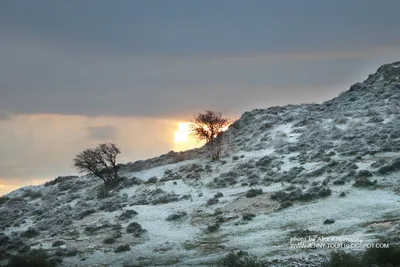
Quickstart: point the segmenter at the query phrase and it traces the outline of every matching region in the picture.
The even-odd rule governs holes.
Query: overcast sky
[[[47,177],[45,170],[52,169],[51,175],[71,163],[66,161],[73,150],[58,159],[54,156],[62,154],[67,145],[51,133],[67,121],[87,134],[70,139],[69,148],[81,148],[88,144],[85,140],[96,142],[113,139],[126,145],[127,127],[121,122],[129,118],[130,125],[140,125],[144,120],[168,137],[173,123],[205,109],[214,109],[237,117],[246,110],[293,103],[320,102],[331,98],[348,89],[352,83],[363,80],[380,65],[400,60],[400,22],[399,18],[400,0],[338,0],[332,1],[310,0],[242,1],[234,0],[203,0],[199,1],[177,0],[120,0],[116,1],[102,0],[69,1],[53,0],[0,1],[0,185],[22,177]],[[42,136],[53,136],[52,163],[49,167],[44,159],[42,170],[29,165],[29,156],[50,141]],[[156,155],[174,147],[164,140],[160,144],[148,142],[146,146],[136,149],[132,160]],[[134,134],[140,139],[147,133],[137,130]],[[37,127],[42,123],[48,128],[47,132]],[[38,121],[28,127],[26,121]]]

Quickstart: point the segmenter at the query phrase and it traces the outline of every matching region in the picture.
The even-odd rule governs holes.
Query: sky
[[[251,109],[288,104],[317,103],[333,98],[356,82],[364,80],[382,64],[400,60],[400,21],[398,17],[400,2],[396,0],[340,0],[332,1],[310,0],[247,0],[206,0],[198,1],[176,0],[122,0],[114,1],[98,0],[72,1],[54,0],[15,0],[0,2],[0,196],[20,186],[43,183],[60,175],[75,174],[72,164],[72,157],[81,150],[103,142],[114,142],[122,148],[121,163],[157,156],[172,150],[177,151],[199,146],[194,140],[178,143],[173,139],[182,122],[207,109],[219,111],[234,118]]]

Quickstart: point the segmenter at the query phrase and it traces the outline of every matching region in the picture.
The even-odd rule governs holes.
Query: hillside
[[[60,177],[43,185],[21,188],[7,195],[0,205],[0,256],[4,265],[8,256],[35,248],[44,249],[61,261],[60,266],[215,266],[216,261],[228,251],[244,250],[270,262],[271,266],[320,266],[332,249],[326,248],[315,249],[290,247],[292,238],[323,237],[357,239],[367,243],[375,242],[384,236],[397,243],[400,231],[400,176],[400,62],[380,66],[377,72],[332,100],[319,104],[290,105],[246,112],[226,132],[230,152],[218,162],[209,162],[202,148],[179,153],[172,152],[154,159],[121,165],[120,171],[123,181],[117,189],[110,192],[100,191],[102,181],[85,177]],[[114,252],[120,245],[129,245],[129,251]]]

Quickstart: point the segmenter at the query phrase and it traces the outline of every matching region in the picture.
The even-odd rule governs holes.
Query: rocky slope
[[[336,98],[321,104],[290,105],[247,112],[231,126],[226,135],[229,146],[228,153],[218,163],[207,160],[203,148],[180,153],[172,152],[154,159],[121,165],[120,175],[124,177],[120,187],[109,192],[102,189],[100,181],[86,177],[60,177],[43,185],[20,188],[0,200],[0,258],[5,265],[7,256],[42,247],[64,266],[213,266],[220,257],[231,250],[244,250],[269,261],[271,266],[320,266],[332,249],[332,243],[351,243],[355,239],[364,244],[371,244],[384,236],[392,242],[398,242],[400,217],[399,175],[400,165],[400,62],[382,66],[364,82],[356,84]],[[294,247],[311,238],[325,238],[325,247],[314,247],[324,242],[307,242],[306,247]]]

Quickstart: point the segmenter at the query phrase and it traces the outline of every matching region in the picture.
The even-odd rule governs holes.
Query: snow
[[[290,230],[303,229],[307,229],[316,231],[333,236],[346,236],[339,234],[341,230],[345,229],[353,234],[361,235],[363,240],[370,240],[369,235],[363,232],[363,228],[359,225],[367,221],[371,221],[382,218],[383,215],[389,212],[398,211],[400,207],[400,196],[383,190],[373,190],[375,191],[353,189],[350,194],[343,198],[333,196],[305,205],[297,205],[279,212],[265,215],[261,214],[254,218],[252,223],[244,225],[237,225],[231,224],[223,229],[224,233],[229,233],[230,237],[228,241],[224,244],[231,248],[247,250],[252,249],[256,243],[258,247],[263,247],[263,253],[268,254],[276,248],[273,244],[275,243],[282,244],[277,248],[289,248],[289,243],[290,239],[287,234]],[[284,231],[279,231],[284,225],[294,221],[295,225],[292,229]],[[336,220],[335,224],[323,225],[323,221],[328,218],[332,218]],[[317,251],[320,252],[330,252],[328,251]],[[298,253],[297,250],[292,253]]]
[[[329,249],[311,251],[289,248],[289,242],[294,230],[309,230],[325,236],[357,236],[366,241],[374,240],[377,236],[369,231],[367,225],[376,221],[385,221],[389,215],[399,219],[400,196],[393,191],[394,187],[385,187],[382,182],[379,189],[357,188],[352,186],[353,181],[340,186],[328,183],[333,195],[306,202],[293,202],[293,206],[280,210],[275,209],[280,203],[270,198],[271,193],[281,190],[293,184],[282,181],[270,184],[261,180],[268,174],[265,170],[257,167],[240,174],[240,183],[222,188],[213,187],[214,179],[229,171],[236,171],[239,164],[249,163],[253,167],[255,162],[267,155],[282,163],[279,169],[267,170],[281,174],[295,167],[304,167],[303,173],[307,173],[327,165],[326,159],[318,158],[318,153],[336,152],[334,156],[329,156],[331,160],[354,162],[360,170],[377,171],[370,166],[378,158],[385,158],[389,161],[399,155],[399,151],[371,153],[362,150],[366,140],[378,147],[381,140],[365,137],[381,134],[380,130],[388,125],[395,129],[396,115],[385,112],[387,105],[397,108],[392,101],[378,101],[376,92],[382,89],[384,77],[377,81],[370,79],[356,101],[350,103],[346,100],[349,95],[343,94],[336,99],[336,107],[306,105],[278,108],[270,113],[266,109],[247,113],[242,124],[233,135],[231,154],[216,162],[201,158],[156,167],[138,172],[123,172],[124,176],[145,181],[153,177],[162,178],[167,170],[177,173],[182,166],[194,164],[213,167],[211,173],[201,172],[201,179],[189,179],[183,174],[183,178],[171,181],[137,185],[116,192],[121,198],[125,193],[130,201],[137,194],[151,193],[158,189],[181,196],[190,195],[189,199],[158,205],[133,205],[111,212],[97,212],[75,221],[71,227],[77,229],[81,235],[75,240],[66,239],[68,248],[76,246],[83,250],[84,254],[64,259],[62,266],[122,266],[125,261],[143,259],[152,262],[147,266],[164,266],[168,260],[171,266],[210,266],[225,252],[232,250],[244,250],[270,260],[291,257],[306,257],[313,253],[331,253]],[[100,183],[87,180],[77,192],[79,198],[62,204],[71,190],[59,195],[58,186],[32,186],[23,188],[42,192],[45,197],[34,200],[26,199],[30,207],[60,203],[57,209],[47,210],[57,216],[68,204],[73,210],[81,208],[83,201],[89,208],[98,207],[98,199],[92,197]],[[91,236],[82,231],[87,225],[100,224],[103,220],[121,224],[123,235],[115,244],[107,246],[101,242],[110,233],[104,232]],[[4,233],[8,235],[26,230],[37,222],[31,217],[24,218],[25,222],[18,226],[6,227]],[[132,222],[138,222],[147,232],[140,238],[125,234],[125,227]],[[365,123],[368,118],[357,115],[367,111],[365,107],[377,112],[384,119],[383,124]],[[221,223],[219,231],[209,233],[206,226],[216,223],[216,210],[232,220]],[[49,232],[35,239],[45,248],[50,248],[55,239],[64,238],[63,233],[58,236],[51,236]],[[321,182],[329,175],[335,178],[336,172],[327,172],[316,177],[308,177],[304,184],[294,184],[306,188],[314,182]],[[358,140],[347,141],[337,137],[333,140],[325,140],[330,131],[357,136]],[[128,221],[118,221],[117,217],[126,209],[133,209],[139,213]],[[373,173],[378,182],[387,181],[397,186],[399,182],[398,175],[383,176]],[[260,178],[259,183],[251,187],[242,186],[241,182],[254,174]],[[293,125],[305,118],[312,118],[310,124],[296,129],[303,133],[293,133]],[[263,194],[253,198],[244,198],[249,188],[261,188]],[[123,253],[113,253],[114,247],[125,243],[130,243],[131,251]],[[185,211],[188,215],[176,221],[165,221],[172,213]],[[279,154],[279,144],[288,144],[297,152]],[[366,152],[361,159],[340,152],[347,151],[347,144],[353,148],[353,153]],[[298,157],[301,152],[311,156],[317,155],[312,161],[299,163]],[[223,194],[218,203],[211,205],[206,204],[218,191]],[[248,222],[242,218],[243,213],[252,211],[256,216]],[[21,189],[10,193],[8,197],[22,197],[25,192]],[[335,219],[334,224],[322,224],[327,219]],[[303,147],[295,147],[301,135]],[[342,124],[335,123],[336,119],[346,117]],[[384,134],[389,135],[392,128],[386,127]],[[344,197],[338,197],[341,192],[347,193]],[[400,64],[395,64],[392,68],[399,68]],[[341,176],[351,172],[346,170]],[[385,142],[394,141],[389,138]],[[368,100],[371,95],[373,100]]]

